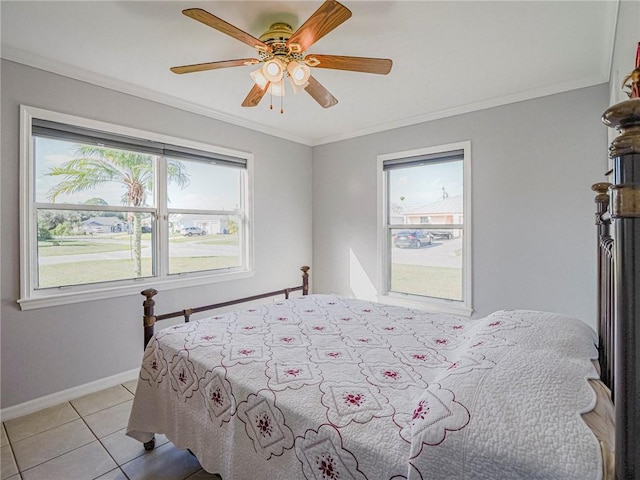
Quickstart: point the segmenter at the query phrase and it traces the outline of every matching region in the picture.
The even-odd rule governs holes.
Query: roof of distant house
[[[451,214],[463,212],[463,195],[457,195],[455,196],[449,196],[432,203],[409,208],[402,211],[403,215],[416,215]]]
[[[94,225],[111,226],[117,224],[126,223],[121,219],[117,217],[92,217],[82,222],[83,225],[89,225],[93,224]]]

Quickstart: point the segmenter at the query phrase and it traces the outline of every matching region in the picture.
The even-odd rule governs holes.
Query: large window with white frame
[[[438,310],[467,314],[472,312],[471,292],[470,203],[470,142],[453,144],[379,156],[380,194],[380,242],[382,265],[379,291],[386,300],[427,305]]]
[[[150,279],[156,284],[177,285],[204,283],[246,275],[251,269],[250,249],[249,192],[250,155],[213,146],[29,107],[22,107],[21,187],[22,309],[26,308],[98,298],[131,292],[131,286]]]

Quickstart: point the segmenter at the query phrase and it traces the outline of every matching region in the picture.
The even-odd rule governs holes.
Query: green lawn
[[[237,235],[215,235],[193,236],[191,237],[179,235],[169,236],[170,243],[195,243],[207,245],[238,245],[239,240]]]
[[[49,256],[71,255],[99,253],[114,251],[130,250],[130,244],[110,243],[101,243],[88,240],[77,240],[69,240],[57,241],[53,240],[47,241],[38,241],[38,255],[42,257]]]
[[[404,293],[439,298],[444,298],[456,300],[462,300],[462,270],[457,268],[424,266],[403,264],[392,264],[391,275],[391,290]]]
[[[89,254],[128,250],[132,248],[130,235],[126,234],[114,234],[106,236],[94,237],[83,236],[79,238],[67,239],[61,240],[55,239],[38,242],[38,253],[40,257],[55,256]],[[170,243],[195,243],[207,245],[238,245],[238,237],[234,235],[208,235],[195,237],[175,236],[170,238]],[[151,240],[151,234],[142,234],[142,240],[148,241]],[[114,242],[100,242],[105,239],[112,240],[117,240],[122,243]]]
[[[134,268],[134,260],[103,260],[99,261],[82,262],[48,265],[39,265],[39,287],[42,288],[62,286],[72,284],[83,284],[128,279],[133,278]],[[181,257],[171,259],[170,270],[174,273],[193,271],[200,271],[219,268],[224,268],[237,265],[239,260],[236,256],[219,256],[217,257]],[[150,258],[142,258],[142,277],[152,277],[152,264]]]

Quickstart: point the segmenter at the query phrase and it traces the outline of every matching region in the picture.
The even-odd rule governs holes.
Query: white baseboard
[[[0,418],[4,421],[23,416],[50,407],[108,388],[118,385],[122,383],[137,379],[139,374],[139,368],[128,371],[75,387],[63,391],[48,395],[13,406],[0,409]]]

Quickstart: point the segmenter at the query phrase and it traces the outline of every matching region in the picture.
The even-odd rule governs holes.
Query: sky
[[[389,170],[389,199],[392,204],[397,204],[404,208],[408,208],[431,203],[443,198],[443,187],[449,196],[463,195],[463,162],[461,161],[434,163]]]

